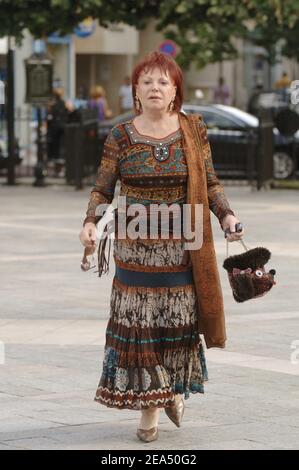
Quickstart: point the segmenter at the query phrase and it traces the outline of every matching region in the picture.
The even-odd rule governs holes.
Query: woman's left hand
[[[223,231],[228,230],[233,233],[227,234],[227,235],[226,239],[230,242],[236,241],[241,239],[244,234],[244,227],[241,232],[236,232],[235,229],[235,225],[240,222],[240,220],[234,216],[230,214],[228,214],[223,218],[222,223],[222,227]]]

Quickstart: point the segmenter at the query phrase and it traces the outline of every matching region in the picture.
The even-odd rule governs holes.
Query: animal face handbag
[[[276,273],[276,269],[271,269],[267,272],[264,265],[269,261],[271,254],[267,248],[257,247],[249,250],[241,238],[240,242],[243,246],[246,252],[238,255],[228,256],[228,246],[229,242],[227,241],[226,259],[224,260],[223,267],[227,272],[230,285],[232,289],[234,299],[238,302],[243,302],[247,300],[263,296],[276,284],[274,277]],[[236,224],[236,231],[238,231],[238,224]],[[226,230],[225,234],[230,230]]]

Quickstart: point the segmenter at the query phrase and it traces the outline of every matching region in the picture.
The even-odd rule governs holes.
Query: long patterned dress
[[[114,239],[113,250],[116,270],[112,285],[109,320],[106,331],[106,339],[102,372],[94,400],[108,407],[135,409],[146,409],[150,407],[166,407],[174,404],[174,395],[180,392],[186,400],[191,394],[204,393],[204,383],[208,378],[203,342],[198,332],[197,317],[197,300],[190,261],[184,258],[184,240],[170,235],[168,239],[157,238]],[[127,205],[139,203],[148,208],[150,204],[185,204],[188,173],[180,129],[162,139],[158,139],[139,134],[131,120],[114,127],[106,139],[101,163],[98,170],[96,183],[92,190],[84,223],[97,221],[95,208],[102,203],[112,203],[116,181],[121,180],[120,196],[126,196]],[[206,168],[208,183],[213,189],[209,207],[220,220],[228,213],[233,213],[230,209],[222,187],[214,172],[211,157]]]

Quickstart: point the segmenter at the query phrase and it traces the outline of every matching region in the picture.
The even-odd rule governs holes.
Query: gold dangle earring
[[[140,112],[140,102],[138,98],[137,97],[136,95],[135,100],[135,105],[137,112]]]
[[[174,101],[173,99],[170,103],[169,107],[169,111],[172,112],[174,107]]]

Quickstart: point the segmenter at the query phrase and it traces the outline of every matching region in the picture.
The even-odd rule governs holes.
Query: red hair
[[[172,57],[168,54],[156,51],[154,51],[146,55],[143,60],[138,63],[135,67],[132,74],[132,90],[134,105],[135,114],[139,114],[137,110],[135,105],[136,87],[138,83],[140,76],[142,72],[147,72],[156,68],[160,68],[161,71],[166,74],[167,72],[176,87],[176,94],[174,102],[173,111],[179,112],[181,108],[183,100],[183,77],[182,70]]]

